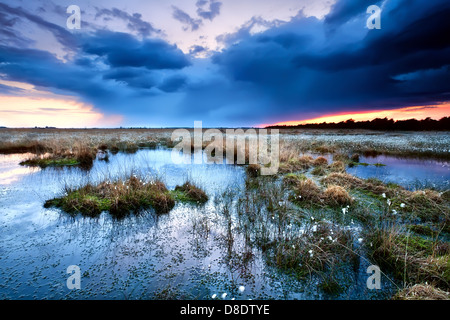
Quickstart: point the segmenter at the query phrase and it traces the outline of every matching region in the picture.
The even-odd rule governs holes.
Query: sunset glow
[[[96,126],[106,127],[117,126],[122,120],[122,116],[114,116],[108,117],[101,113],[94,110],[93,107],[76,101],[61,97],[49,98],[15,97],[17,96],[0,96],[0,126],[15,127],[46,127],[44,126],[63,128],[86,127],[98,127]]]
[[[296,120],[279,122],[272,124],[263,124],[259,127],[263,127],[271,125],[283,125],[290,126],[302,124],[317,123],[321,123],[325,122],[330,123],[336,123],[350,119],[357,121],[363,121],[372,120],[378,118],[385,118],[397,120],[405,120],[414,118],[420,120],[429,117],[433,119],[438,120],[449,115],[450,113],[450,103],[432,106],[417,106],[391,110],[382,110],[366,112],[359,112],[351,113],[345,112],[332,115],[331,114],[316,118],[303,120]]]

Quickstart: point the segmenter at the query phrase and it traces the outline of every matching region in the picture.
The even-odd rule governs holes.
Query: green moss
[[[377,167],[383,167],[387,165],[380,163],[374,163],[376,164],[372,164]]]
[[[80,161],[76,158],[54,158],[56,159],[48,158],[37,158],[33,159],[29,159],[20,163],[20,165],[27,166],[38,166],[42,168],[50,167],[52,166],[56,167],[69,166],[75,166],[80,165]]]
[[[399,235],[397,238],[398,244],[406,249],[407,247],[408,252],[413,255],[421,253],[428,255],[432,254],[433,251],[434,241],[429,240],[423,238],[419,236],[410,235],[409,237],[405,235]]]
[[[314,175],[322,176],[326,174],[327,173],[326,169],[322,166],[317,166],[310,172]]]
[[[289,173],[284,176],[284,179],[292,179],[300,181],[306,180],[307,178],[304,174],[296,173]]]
[[[176,186],[174,191],[173,194],[176,198],[177,199],[181,201],[188,202],[204,203],[208,201],[208,197],[205,192],[193,184],[189,182],[187,182],[180,186]]]
[[[403,189],[403,187],[398,184],[392,182],[388,182],[386,185],[387,187],[392,189],[399,190]]]
[[[435,237],[438,233],[439,232],[427,225],[410,225],[406,227],[410,230],[416,233],[416,234],[428,236],[433,237]]]
[[[185,192],[178,190],[171,190],[170,193],[175,200],[182,202],[194,202]]]

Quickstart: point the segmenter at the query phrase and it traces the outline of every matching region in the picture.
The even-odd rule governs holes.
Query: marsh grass
[[[313,164],[313,158],[310,156],[294,156],[280,162],[279,169],[278,173],[291,173],[299,171],[303,171],[309,169]]]
[[[328,166],[328,170],[331,172],[333,172],[344,173],[346,170],[345,163],[341,161],[337,160],[339,161],[335,161]]]
[[[405,286],[409,284],[421,283],[426,281],[439,287],[448,289],[450,284],[450,246],[446,243],[439,240],[428,240],[418,236],[403,232],[402,228],[395,226],[380,227],[368,232],[367,238],[370,245],[368,248],[372,258],[383,270],[391,272],[395,278],[404,282]]]
[[[409,191],[398,185],[392,183],[386,184],[379,180],[371,178],[366,180],[358,178],[346,173],[332,173],[320,180],[325,186],[332,185],[337,185],[347,189],[360,190],[375,198],[389,203],[389,209],[413,218],[418,218],[424,222],[442,223],[446,231],[450,220],[449,200],[443,197],[443,193],[428,189],[413,191]]]
[[[328,165],[328,161],[325,157],[319,156],[321,157],[318,157],[312,161],[312,165],[316,167],[323,166],[324,166]]]
[[[450,293],[438,288],[434,287],[433,285],[425,284],[416,284],[405,288],[394,295],[393,300],[450,300]]]
[[[327,174],[327,171],[325,167],[323,166],[317,166],[311,171],[311,175],[312,174],[316,176],[323,176]]]
[[[283,176],[283,183],[287,186],[295,186],[301,182],[307,179],[305,175],[304,174],[296,173],[290,173]]]
[[[66,186],[64,196],[46,201],[44,207],[55,207],[60,208],[67,213],[71,215],[81,214],[85,216],[95,217],[104,211],[108,211],[113,217],[121,218],[131,213],[138,214],[144,211],[152,208],[158,214],[168,213],[175,205],[175,200],[183,202],[206,202],[208,198],[205,193],[194,185],[188,182],[181,186],[177,186],[175,191],[169,191],[163,182],[157,179],[149,181],[146,181],[134,175],[124,180],[118,180],[114,182],[106,181],[94,185],[89,183],[80,188],[73,188]]]
[[[43,153],[52,151],[51,148],[38,141],[34,140],[21,140],[17,141],[0,141],[0,154],[28,153],[42,154]]]
[[[352,204],[353,200],[345,188],[335,185],[330,185],[323,191],[313,180],[309,179],[296,180],[294,177],[290,177],[288,181],[294,193],[293,197],[290,198],[294,203],[302,205],[317,206],[343,207]]]
[[[327,188],[323,193],[322,197],[325,201],[328,204],[332,206],[339,206],[344,207],[342,206],[350,205],[354,202],[352,198],[349,194],[343,187],[330,185]]]
[[[93,162],[95,159],[97,154],[96,150],[88,148],[81,144],[79,144],[71,150],[61,149],[60,150],[52,149],[52,153],[42,154],[37,154],[33,157],[21,162],[20,165],[27,166],[37,166],[42,168],[51,167],[78,166],[82,168],[89,169],[93,166]]]
[[[304,229],[301,235],[276,240],[266,247],[268,257],[276,266],[285,271],[294,272],[297,277],[302,278],[311,277],[313,274],[322,276],[325,281],[324,291],[338,291],[335,283],[330,275],[335,269],[344,264],[351,264],[355,257],[352,234],[350,232],[330,223],[324,222],[319,222]]]
[[[173,193],[176,199],[185,202],[189,202],[204,203],[208,201],[208,197],[206,193],[194,184],[188,181],[183,184],[183,185],[175,187],[174,193]]]

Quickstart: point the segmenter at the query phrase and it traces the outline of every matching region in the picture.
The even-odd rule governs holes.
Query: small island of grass
[[[204,192],[193,184],[188,182],[181,186],[177,186],[174,191],[169,191],[164,183],[159,180],[145,181],[135,176],[133,176],[125,180],[119,180],[114,182],[106,181],[95,185],[89,184],[77,189],[66,188],[64,196],[46,201],[44,205],[45,208],[54,207],[59,208],[71,215],[81,214],[85,216],[96,217],[103,211],[107,211],[113,216],[117,218],[123,217],[131,213],[138,213],[152,208],[158,214],[168,213],[175,205],[175,201],[204,203],[209,199]]]

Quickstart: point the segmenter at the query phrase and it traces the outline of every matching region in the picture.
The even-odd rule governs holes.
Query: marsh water
[[[92,169],[86,172],[78,168],[42,169],[23,167],[18,163],[31,155],[0,155],[0,299],[210,299],[214,296],[221,299],[382,299],[389,298],[394,289],[389,280],[382,278],[382,290],[368,290],[366,285],[368,261],[362,257],[358,269],[348,273],[348,286],[340,294],[326,294],[318,289],[316,278],[300,279],[271,265],[258,247],[249,246],[239,226],[239,215],[234,212],[224,214],[225,191],[237,195],[245,190],[245,167],[222,164],[179,165],[173,163],[170,149],[142,149],[134,154],[119,153],[110,157],[108,162],[96,160]],[[57,209],[46,209],[42,206],[46,200],[62,194],[64,185],[77,186],[85,183],[124,177],[132,173],[160,177],[170,190],[189,179],[206,191],[211,199],[203,206],[178,203],[169,214],[157,215],[151,211],[140,215],[131,215],[119,221],[104,212],[99,218],[71,217]],[[365,166],[350,168],[348,172],[365,178],[371,176],[390,179],[397,183],[407,185],[416,180],[429,179],[429,183],[448,187],[449,173],[448,164],[436,161],[396,160],[386,157],[372,160],[386,165],[385,167]],[[69,290],[66,285],[67,269],[71,265],[80,266],[81,274],[81,290]]]

